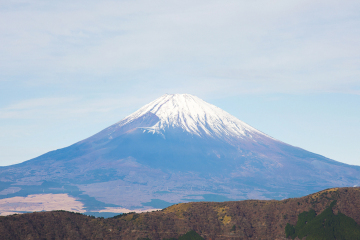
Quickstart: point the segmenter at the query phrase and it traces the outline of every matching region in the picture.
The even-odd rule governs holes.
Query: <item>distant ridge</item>
[[[282,201],[268,200],[250,200],[215,203],[211,202],[184,203],[171,206],[161,211],[140,214],[130,213],[107,219],[95,218],[63,211],[40,212],[4,217],[0,217],[0,236],[4,239],[39,239],[43,238],[64,239],[142,239],[158,240],[173,239],[209,239],[224,240],[233,239],[237,240],[244,239],[292,239],[285,236],[293,224],[299,229],[298,233],[303,235],[310,239],[324,240],[334,239],[355,240],[360,239],[360,188],[336,188],[326,190],[300,198],[287,199]],[[313,219],[313,221],[305,222],[306,218]],[[311,212],[312,216],[306,216],[307,212]],[[323,219],[334,220],[329,223]],[[336,219],[345,220],[344,224]],[[184,238],[186,233],[191,238]]]

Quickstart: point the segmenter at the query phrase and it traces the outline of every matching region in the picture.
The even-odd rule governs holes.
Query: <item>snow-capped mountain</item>
[[[166,94],[144,106],[137,111],[92,137],[92,139],[107,138],[111,140],[129,131],[140,130],[144,133],[151,133],[157,135],[161,135],[164,139],[167,136],[180,133],[194,136],[202,138],[207,138],[219,140],[236,146],[238,140],[249,142],[265,142],[270,140],[277,141],[265,134],[245,123],[223,110],[213,105],[208,103],[197,97],[189,94]]]
[[[360,185],[360,167],[347,165],[287,144],[273,138],[243,122],[225,111],[194,96],[187,94],[165,94],[117,123],[86,139],[65,148],[50,152],[20,164],[0,168],[0,184],[5,190],[15,184],[19,191],[1,196],[6,197],[47,192],[52,193],[66,193],[76,197],[87,204],[88,208],[111,205],[132,208],[143,206],[161,207],[167,204],[187,201],[240,199],[253,198],[280,198],[305,195],[325,188]]]
[[[253,135],[266,135],[243,122],[221,109],[213,105],[208,103],[197,97],[189,94],[166,94],[141,108],[137,111],[114,125],[114,130],[132,122],[139,118],[144,119],[154,114],[159,119],[155,124],[149,127],[139,127],[149,132],[161,134],[165,133],[167,129],[174,128],[178,128],[190,134],[201,136],[205,136],[222,138],[225,136],[229,136],[237,138],[243,138],[245,137],[251,139]]]

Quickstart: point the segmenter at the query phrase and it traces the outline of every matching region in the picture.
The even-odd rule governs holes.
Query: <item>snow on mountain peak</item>
[[[202,136],[207,135],[211,137],[234,137],[241,138],[246,137],[251,138],[255,135],[266,135],[236,118],[223,110],[213,105],[208,103],[197,97],[189,94],[166,94],[141,108],[121,121],[117,123],[117,127],[121,127],[150,113],[156,115],[160,120],[150,127],[137,127],[149,132],[163,134],[169,128],[181,128],[182,130],[195,135]]]

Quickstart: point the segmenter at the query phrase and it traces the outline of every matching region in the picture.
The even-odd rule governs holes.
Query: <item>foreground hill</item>
[[[133,213],[121,215],[108,219],[88,217],[80,214],[61,211],[41,212],[0,217],[0,239],[7,239],[127,239],[147,239],[157,240],[177,238],[188,239],[181,236],[193,230],[204,239],[286,239],[285,228],[290,229],[307,223],[300,223],[307,213],[311,213],[315,223],[309,227],[320,226],[324,216],[333,216],[353,223],[355,230],[360,223],[360,188],[335,188],[326,190],[300,198],[287,199],[282,201],[270,200],[255,200],[235,201],[218,203],[212,202],[180,203],[156,212],[137,214]],[[360,236],[352,235],[353,239],[360,239]],[[358,234],[353,230],[349,228],[353,234]],[[300,234],[307,234],[302,229]]]
[[[0,198],[25,197],[38,194],[65,194],[82,202],[85,206],[79,211],[94,212],[111,207],[115,211],[121,207],[129,209],[163,208],[176,203],[194,201],[220,201],[254,199],[281,199],[302,196],[327,188],[360,186],[360,167],[344,164],[277,140],[243,122],[225,111],[194,96],[187,94],[165,94],[117,123],[90,137],[65,148],[56,150],[20,164],[0,168]]]

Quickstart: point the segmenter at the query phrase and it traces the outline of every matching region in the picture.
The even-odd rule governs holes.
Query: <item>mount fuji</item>
[[[121,207],[133,209],[146,207],[161,208],[175,203],[193,201],[218,201],[248,199],[280,199],[305,195],[327,188],[360,185],[360,167],[344,164],[277,140],[256,129],[217,107],[189,94],[165,94],[117,123],[90,137],[65,148],[53,151],[19,164],[0,168],[0,198],[9,198],[17,196],[27,196],[31,194],[58,193],[67,194],[84,203],[87,211],[95,211],[96,209]]]

